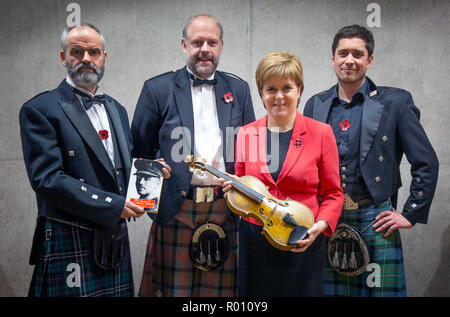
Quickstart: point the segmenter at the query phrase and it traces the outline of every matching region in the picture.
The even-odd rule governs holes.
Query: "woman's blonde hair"
[[[256,82],[258,89],[261,90],[265,82],[275,77],[285,78],[289,78],[295,81],[295,82],[300,88],[301,93],[304,87],[303,78],[303,72],[302,65],[299,58],[296,55],[279,51],[275,51],[265,56],[259,63],[255,72]]]

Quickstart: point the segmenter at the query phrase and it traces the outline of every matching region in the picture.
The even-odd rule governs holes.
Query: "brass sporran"
[[[368,250],[360,231],[354,227],[343,223],[340,223],[337,227],[328,244],[327,254],[329,263],[334,270],[340,274],[346,276],[357,276],[361,274],[365,271],[370,260]]]
[[[228,239],[223,229],[219,225],[212,223],[205,223],[197,228],[193,233],[190,245],[190,258],[194,267],[202,271],[210,271],[222,266],[228,256]]]

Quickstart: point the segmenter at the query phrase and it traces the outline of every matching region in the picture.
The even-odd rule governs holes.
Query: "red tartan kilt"
[[[228,210],[224,199],[220,199],[215,202],[205,203],[195,203],[191,200],[185,200],[178,214],[162,226],[153,222],[149,237],[142,281],[139,296],[197,297],[218,296],[235,297],[237,292],[236,280],[237,276],[237,217]],[[207,272],[196,269],[192,264],[190,259],[189,248],[193,233],[195,228],[207,222],[219,224],[227,235],[229,249],[228,256],[222,267]]]

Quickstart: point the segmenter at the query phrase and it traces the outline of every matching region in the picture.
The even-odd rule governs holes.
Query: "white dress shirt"
[[[212,166],[221,171],[225,172],[225,166],[223,157],[222,142],[222,133],[219,126],[214,87],[213,85],[202,85],[194,87],[192,78],[190,78],[193,109],[194,123],[194,145],[195,143],[194,155],[195,159],[205,159],[207,164]],[[217,178],[210,173],[197,170],[193,174],[191,183],[194,185],[217,185]],[[210,80],[214,78],[214,73],[206,79]],[[194,74],[187,68],[188,73]]]
[[[100,130],[108,130],[108,138],[101,141],[110,158],[114,167],[114,151],[108,117],[104,104],[94,101],[93,105],[86,112],[94,128],[98,134]],[[98,86],[95,95],[84,89],[78,86],[73,82],[69,76],[67,76],[66,80],[68,84],[89,95],[92,97],[96,95],[102,95],[103,93]],[[82,104],[82,97],[75,93],[75,94]]]

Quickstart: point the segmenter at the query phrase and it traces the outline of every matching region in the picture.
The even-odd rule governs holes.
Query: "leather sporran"
[[[93,241],[94,261],[99,267],[105,270],[110,270],[114,269],[123,263],[128,257],[128,247],[129,247],[127,227],[125,221],[121,221],[114,230],[95,228],[94,230]]]
[[[357,276],[361,274],[365,271],[370,260],[368,250],[360,231],[354,227],[343,223],[340,223],[337,227],[328,244],[327,254],[329,263],[334,270],[340,274],[346,276]]]

